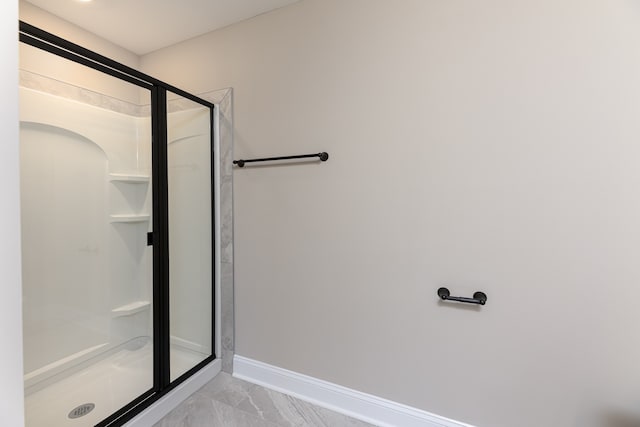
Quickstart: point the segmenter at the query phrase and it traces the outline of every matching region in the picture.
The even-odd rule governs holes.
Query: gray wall
[[[638,323],[640,216],[640,144],[640,9],[637,2],[622,0],[467,1],[308,0],[145,56],[140,62],[145,71],[195,92],[229,86],[235,89],[235,158],[326,151],[332,156],[327,164],[235,170],[236,353],[477,425],[498,427],[614,425],[640,390]],[[468,296],[481,289],[489,295],[488,305],[477,311],[437,303],[435,290],[446,283],[454,293]]]
[[[23,0],[19,0],[19,13],[20,19],[56,35],[67,39],[124,64],[134,68],[138,68],[139,57],[135,54],[96,35]],[[95,79],[91,79],[79,72],[74,73],[64,69],[62,64],[55,67],[43,68],[42,73],[48,75],[58,72],[61,79],[72,79],[74,84],[91,88],[95,87],[98,91],[104,88],[97,86]],[[104,84],[108,79],[107,77],[98,83]]]

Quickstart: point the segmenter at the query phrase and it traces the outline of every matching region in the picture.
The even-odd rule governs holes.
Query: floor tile
[[[258,426],[271,427],[373,427],[366,423],[272,390],[234,378],[227,373],[220,373],[217,377],[198,391],[163,419],[154,427],[215,427],[219,426],[230,427]]]

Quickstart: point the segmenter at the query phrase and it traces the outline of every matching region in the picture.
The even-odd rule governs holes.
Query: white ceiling
[[[79,0],[26,0],[30,3],[135,53],[141,55],[252,17],[300,0],[93,0],[89,2],[83,2]]]

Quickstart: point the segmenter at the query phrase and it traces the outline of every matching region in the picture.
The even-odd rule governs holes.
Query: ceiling
[[[214,30],[293,3],[300,0],[93,0],[88,2],[77,0],[26,0],[30,3],[139,55],[143,55],[153,51]]]

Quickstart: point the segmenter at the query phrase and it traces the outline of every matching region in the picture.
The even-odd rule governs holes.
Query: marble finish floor
[[[226,373],[220,373],[216,378],[199,390],[153,427],[311,427],[373,427],[372,425],[314,405],[300,400],[233,377]]]

